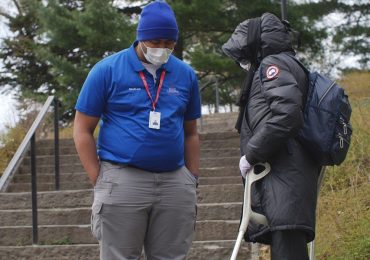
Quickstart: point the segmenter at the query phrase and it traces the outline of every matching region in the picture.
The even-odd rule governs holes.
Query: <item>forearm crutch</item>
[[[251,206],[251,185],[255,182],[261,179],[267,175],[270,171],[270,167],[269,163],[257,163],[247,172],[245,181],[244,196],[243,209],[242,220],[239,229],[238,236],[230,260],[236,260],[237,255],[242,241],[250,220],[262,224],[267,225],[267,220],[265,216],[256,212],[252,211]],[[264,171],[257,174],[255,172],[255,166],[259,166],[265,167]]]
[[[321,169],[318,180],[317,189],[317,202],[318,204],[319,195],[322,183],[323,178],[324,178],[325,171],[325,167],[324,165]],[[315,243],[314,239],[313,241],[309,243],[309,260],[315,260]]]

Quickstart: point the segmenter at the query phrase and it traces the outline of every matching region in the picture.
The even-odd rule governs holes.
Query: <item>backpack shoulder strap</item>
[[[305,72],[309,74],[311,72],[300,62],[302,61],[300,61],[293,55],[286,53],[284,54],[288,56],[298,63]]]

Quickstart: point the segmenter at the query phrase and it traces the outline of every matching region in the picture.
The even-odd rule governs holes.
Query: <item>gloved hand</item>
[[[250,165],[245,156],[243,156],[240,158],[239,167],[240,171],[243,178],[246,178],[246,174],[248,170],[250,170],[252,166]]]

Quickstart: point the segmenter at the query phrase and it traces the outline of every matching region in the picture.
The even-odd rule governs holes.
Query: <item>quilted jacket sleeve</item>
[[[259,162],[265,162],[280,150],[286,143],[288,139],[296,135],[303,124],[302,99],[302,93],[297,85],[297,81],[289,70],[287,64],[275,55],[267,56],[262,62],[258,72],[261,79],[260,84],[261,92],[271,111],[271,116],[253,135],[247,144],[245,151],[246,159],[252,164]]]

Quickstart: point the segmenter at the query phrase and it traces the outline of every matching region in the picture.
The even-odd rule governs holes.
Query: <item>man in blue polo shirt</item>
[[[89,73],[77,101],[74,128],[74,139],[80,159],[94,187],[94,200],[92,208],[92,233],[100,241],[100,259],[139,259],[144,246],[146,259],[185,259],[191,245],[196,218],[196,189],[199,167],[199,140],[197,132],[196,121],[201,115],[199,93],[196,75],[192,68],[171,54],[178,38],[178,29],[175,16],[170,6],[163,1],[155,1],[145,7],[142,11],[137,31],[137,39],[131,47],[104,59],[96,64]],[[93,134],[100,120],[100,127],[97,146]]]

